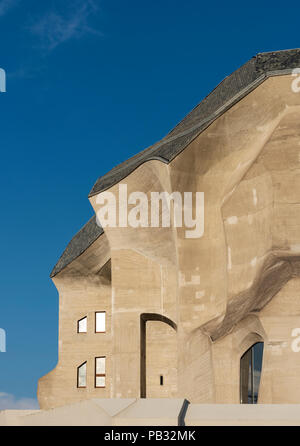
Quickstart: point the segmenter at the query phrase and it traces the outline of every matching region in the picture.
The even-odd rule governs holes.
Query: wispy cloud
[[[40,39],[41,46],[49,50],[53,49],[59,45],[73,38],[78,38],[87,33],[91,33],[97,35],[102,35],[99,31],[89,26],[89,18],[98,10],[98,6],[94,0],[78,0],[72,2],[72,6],[67,10],[63,12],[59,12],[55,10],[49,10],[33,24],[29,27],[31,32]]]
[[[0,0],[0,17],[3,16],[12,8],[18,3],[18,0]]]
[[[32,398],[22,398],[18,399],[13,395],[8,393],[0,392],[0,410],[6,410],[4,409],[12,410],[10,409],[20,410],[33,409],[31,410],[39,409],[39,405],[37,400]]]

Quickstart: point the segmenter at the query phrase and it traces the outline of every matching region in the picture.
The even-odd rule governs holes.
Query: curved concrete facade
[[[119,199],[119,182],[127,186],[128,194],[140,191],[150,200],[152,192],[204,193],[204,232],[197,238],[187,238],[185,228],[172,224],[168,227],[105,227],[92,230],[95,220],[76,237],[62,257],[52,276],[60,295],[59,360],[57,367],[39,381],[38,395],[41,408],[55,407],[88,398],[140,398],[141,383],[146,382],[146,397],[186,398],[192,403],[223,403],[232,404],[240,402],[240,357],[256,342],[264,342],[264,350],[258,403],[300,403],[299,373],[300,357],[293,347],[293,332],[300,324],[300,308],[298,301],[300,282],[300,125],[300,95],[293,87],[294,76],[289,73],[300,61],[299,50],[256,57],[223,84],[223,96],[230,87],[229,95],[204,125],[196,108],[167,138],[168,144],[189,135],[189,142],[175,149],[167,161],[151,155],[136,164],[132,161],[119,168],[114,181],[106,179],[102,188],[96,183],[89,200],[99,216],[101,193],[110,192]],[[145,352],[141,351],[141,317],[143,313],[159,315],[173,322],[176,330],[162,320],[147,321]],[[95,358],[106,356],[105,387],[95,388]],[[106,311],[106,333],[95,333],[95,314],[99,311]],[[87,363],[86,387],[77,388],[77,366]],[[77,333],[77,321],[87,316],[87,333]],[[247,89],[239,79],[246,80],[250,64],[255,73]],[[266,69],[263,60],[274,68],[272,73]],[[146,357],[146,372],[140,367]],[[155,147],[161,151],[166,140]]]

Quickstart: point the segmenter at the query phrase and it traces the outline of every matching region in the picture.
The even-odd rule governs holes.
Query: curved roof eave
[[[294,69],[300,67],[300,49],[292,49],[258,54],[226,78],[170,132],[162,140],[117,166],[96,181],[89,195],[91,197],[111,187],[126,177],[144,162],[156,159],[168,164],[180,153],[205,129],[216,119],[270,76],[289,74]],[[80,255],[104,232],[97,224],[94,216],[72,239],[52,271],[51,278],[57,274]]]
[[[57,263],[53,269],[50,275],[51,279],[55,276],[74,260],[86,251],[99,236],[103,234],[103,228],[96,223],[96,216],[93,216],[70,241]]]
[[[277,75],[290,73],[292,69],[300,67],[300,49],[294,49],[267,53],[259,53],[238,69],[226,78],[171,131],[160,141],[119,165],[97,180],[90,192],[89,197],[97,194],[111,187],[123,179],[144,162],[155,159],[168,163],[171,161],[189,145],[191,141],[195,138],[216,119],[222,114],[263,82],[267,77]]]

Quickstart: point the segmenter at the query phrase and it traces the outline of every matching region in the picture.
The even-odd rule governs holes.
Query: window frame
[[[95,333],[106,333],[106,311],[96,311],[95,314]],[[104,313],[105,317],[104,316],[105,330],[103,331],[97,331],[97,314],[99,314],[100,313]]]
[[[95,357],[95,362],[94,366],[95,366],[94,374],[95,378],[94,383],[95,388],[106,388],[106,360],[106,356],[97,356],[99,357]],[[105,363],[105,373],[103,374],[97,374],[97,359],[103,359],[104,357]],[[104,377],[105,381],[105,385],[103,386],[101,386],[97,385],[97,377]]]
[[[259,340],[255,342],[241,355],[240,360],[239,372],[240,374],[240,404],[258,404],[258,399],[260,386],[261,376],[263,368],[264,350],[264,340]],[[259,343],[262,347],[260,362],[259,375],[258,386],[255,385],[255,371],[259,369],[255,369],[255,349]],[[244,383],[242,372],[242,362],[245,357],[247,367],[243,369],[247,376],[247,388],[243,385]],[[247,397],[245,398],[243,394],[246,389]]]
[[[77,388],[82,389],[87,387],[87,361],[85,361],[77,367]],[[79,372],[80,368],[84,365],[86,365],[85,378],[86,385],[84,386],[80,386],[79,383]]]
[[[81,318],[82,319],[77,320],[77,333],[80,334],[86,334],[88,330],[87,323],[88,323],[88,319],[87,315]],[[79,331],[79,323],[83,320],[86,319],[86,331]]]

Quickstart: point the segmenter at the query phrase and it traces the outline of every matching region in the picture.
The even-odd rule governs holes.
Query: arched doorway
[[[140,392],[141,398],[146,398],[147,376],[147,368],[146,364],[147,364],[146,358],[147,336],[146,324],[150,321],[155,321],[160,322],[166,324],[174,330],[177,331],[177,325],[173,321],[166,317],[162,315],[154,313],[143,313],[140,317]],[[164,385],[164,379],[163,375],[159,376],[160,381],[160,385]]]
[[[259,387],[261,375],[264,343],[262,342],[257,342],[250,347],[242,356],[240,360],[240,404],[256,404],[258,400]]]

